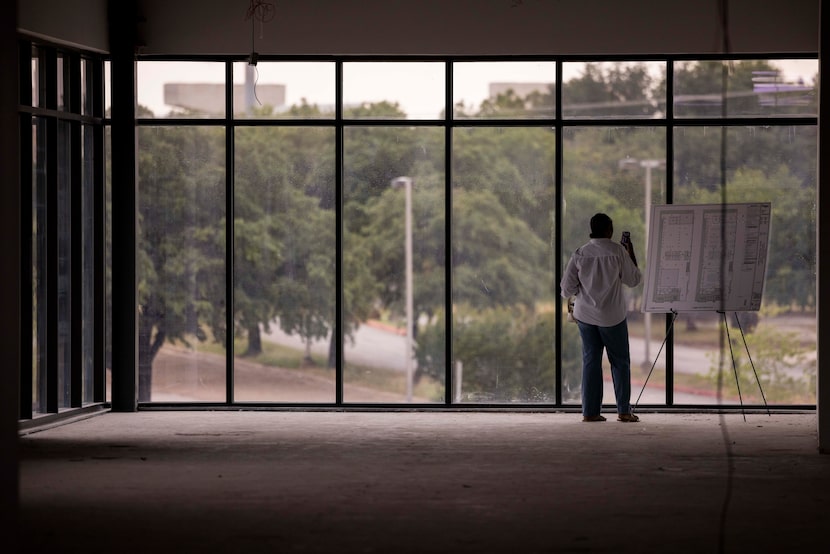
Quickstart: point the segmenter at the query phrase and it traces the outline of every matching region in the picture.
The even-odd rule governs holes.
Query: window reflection
[[[677,62],[674,66],[674,112],[677,117],[751,117],[816,116],[818,112],[817,84],[818,80],[818,62],[814,60],[745,60],[731,61],[706,60]]]

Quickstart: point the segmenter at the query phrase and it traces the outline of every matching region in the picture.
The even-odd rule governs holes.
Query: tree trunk
[[[256,326],[249,327],[247,331],[248,343],[247,349],[244,356],[255,356],[261,354],[262,352],[261,334],[259,326],[255,325]]]
[[[313,339],[309,338],[305,340],[305,349],[303,361],[303,365],[309,367],[315,365],[313,360],[311,350],[312,340]]]
[[[328,357],[328,363],[327,365],[328,369],[335,369],[337,361],[336,336],[336,329],[331,334],[329,350]]]
[[[138,402],[150,402],[152,399],[152,359],[148,356],[139,356],[138,373]]]
[[[149,402],[152,398],[153,364],[156,355],[164,343],[166,335],[160,328],[162,319],[154,319],[146,315],[139,318],[138,346],[139,357],[138,364],[138,402]],[[155,327],[159,329],[153,338],[153,331]]]

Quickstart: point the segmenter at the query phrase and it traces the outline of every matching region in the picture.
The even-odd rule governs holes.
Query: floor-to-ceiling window
[[[32,354],[21,367],[21,418],[27,419],[103,402],[105,398],[104,265],[104,173],[103,60],[99,57],[52,46],[20,41],[21,80],[20,100],[21,152],[21,193],[24,228],[30,229],[22,249],[25,257],[23,283],[29,283],[30,293],[21,297],[23,328],[31,328],[31,339],[25,346]]]
[[[140,397],[143,401],[323,405],[578,406],[580,399],[580,344],[575,325],[567,323],[557,281],[570,253],[588,238],[588,221],[595,212],[609,212],[618,232],[631,231],[643,271],[649,266],[650,210],[655,205],[770,201],[773,217],[762,307],[756,311],[664,314],[643,311],[643,285],[628,292],[633,375],[632,401],[655,406],[813,405],[815,401],[815,243],[817,67],[816,59],[513,59],[390,58],[260,59],[256,65],[233,59],[202,61],[149,58],[138,61],[140,246],[139,251]]]

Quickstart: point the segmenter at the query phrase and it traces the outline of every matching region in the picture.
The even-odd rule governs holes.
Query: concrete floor
[[[199,553],[533,553],[634,552],[641,553],[830,552],[830,456],[817,453],[816,413],[730,414],[642,414],[640,424],[619,424],[611,413],[603,423],[583,423],[575,413],[276,411],[144,411],[136,413],[107,413],[20,436],[21,552]]]

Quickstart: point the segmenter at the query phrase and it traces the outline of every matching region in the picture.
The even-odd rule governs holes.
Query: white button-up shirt
[[[575,294],[574,317],[578,321],[604,327],[614,326],[625,319],[627,311],[627,305],[622,285],[634,287],[640,284],[642,277],[641,272],[631,259],[625,247],[609,238],[592,238],[589,242],[577,249],[573,254],[567,265],[560,283],[561,295],[566,298]]]

